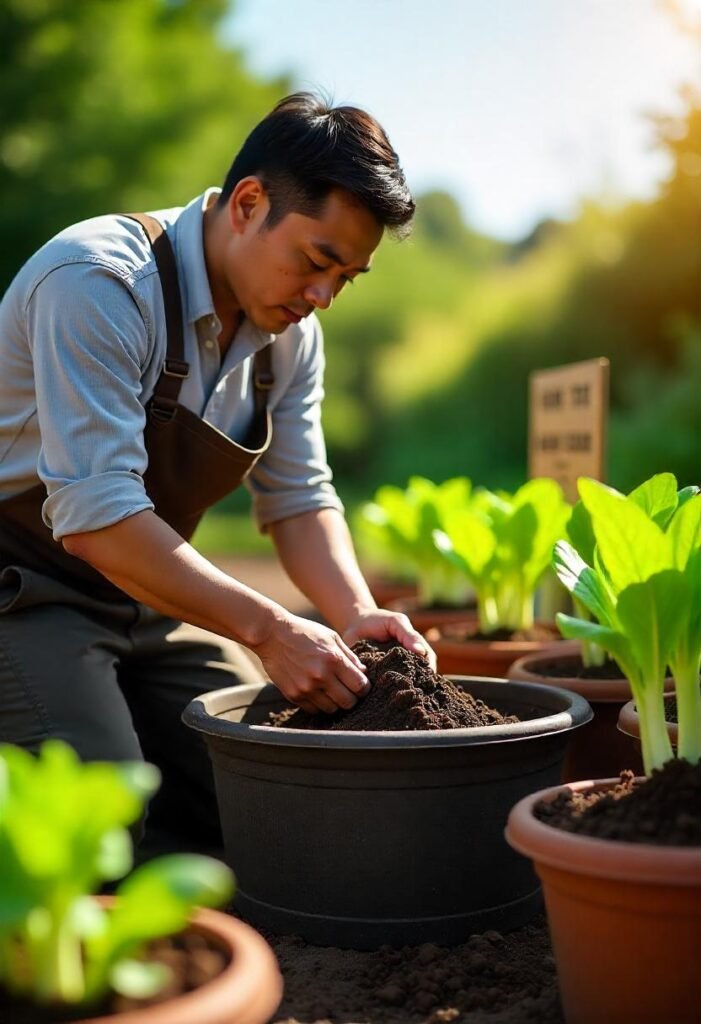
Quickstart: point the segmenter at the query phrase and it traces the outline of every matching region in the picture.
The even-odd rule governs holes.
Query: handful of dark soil
[[[449,680],[433,672],[425,659],[394,643],[379,644],[360,640],[352,648],[366,667],[371,689],[352,709],[329,715],[322,713],[312,715],[300,709],[289,709],[271,716],[268,724],[288,728],[356,731],[401,731],[451,729],[518,722],[518,718],[512,715],[507,717],[464,691]]]

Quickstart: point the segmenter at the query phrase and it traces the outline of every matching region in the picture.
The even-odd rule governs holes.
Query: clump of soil
[[[385,946],[373,953],[309,946],[300,938],[267,936],[280,962],[285,984],[285,995],[273,1024],[453,1024],[563,1024],[554,965],[544,916],[507,936],[495,931],[472,935],[462,945],[449,949],[431,943],[398,949]]]
[[[396,644],[375,644],[362,640],[352,647],[366,667],[371,689],[352,709],[339,711],[332,715],[320,713],[312,715],[300,709],[289,709],[271,716],[268,724],[288,728],[359,731],[398,731],[450,729],[519,722],[516,716],[504,716],[497,710],[476,699],[444,677],[437,675],[422,657]]]
[[[545,625],[535,625],[527,629],[512,630],[505,628],[499,628],[489,633],[482,632],[476,623],[446,623],[439,627],[433,627],[425,633],[429,642],[441,639],[460,642],[522,642],[550,643],[561,638],[558,631]]]
[[[227,967],[229,960],[228,954],[218,946],[214,945],[204,936],[191,931],[179,935],[155,940],[148,945],[143,957],[150,962],[164,964],[171,972],[170,978],[157,994],[149,998],[135,999],[111,993],[98,1004],[83,1008],[69,1007],[38,1007],[33,1003],[11,998],[6,992],[0,990],[0,1020],[20,1024],[59,1024],[83,1020],[89,1018],[115,1015],[162,1003],[180,996],[205,984],[217,976]]]
[[[641,782],[636,782],[632,772],[621,772],[621,782],[608,792],[588,793],[560,793],[553,802],[540,801],[534,808],[534,814],[540,820],[563,830],[599,838],[666,846],[701,847],[701,763],[694,765],[682,758],[674,758]]]

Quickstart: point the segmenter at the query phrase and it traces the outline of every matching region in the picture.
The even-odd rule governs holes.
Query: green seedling
[[[642,508],[650,518],[663,529],[667,528],[675,512],[700,490],[696,487],[691,486],[677,492],[677,480],[669,472],[654,476],[629,493],[628,497]],[[581,499],[575,505],[566,529],[567,538],[584,562],[593,566],[596,542],[589,512]],[[581,641],[582,663],[588,667],[603,665],[608,657],[607,652],[595,642]],[[591,615],[587,607],[573,594],[573,601],[576,618],[591,621]]]
[[[453,478],[438,485],[422,477],[415,476],[410,479],[406,489],[388,485],[379,488],[372,501],[362,506],[357,523],[361,545],[387,567],[396,566],[400,571],[409,565],[417,581],[419,600],[424,606],[441,605],[465,606],[471,594],[469,582],[463,570],[446,558],[433,542],[433,531],[442,527],[447,514],[456,508],[465,508],[470,501],[471,483],[466,477]]]
[[[444,527],[433,530],[433,541],[438,550],[469,578],[476,592],[481,630],[487,634],[501,628],[512,630],[527,629],[533,626],[535,593],[543,575],[549,571],[553,545],[563,536],[571,511],[558,484],[545,477],[527,482],[514,495],[477,489],[467,507],[451,509],[444,517]]]
[[[92,894],[104,884],[124,877],[133,865],[132,842],[127,828],[141,816],[146,801],[158,788],[160,777],[156,767],[143,763],[81,763],[71,747],[59,740],[47,740],[36,757],[17,747],[0,746],[0,984],[16,996],[41,1004],[93,1004],[111,989],[129,996],[152,996],[168,978],[167,968],[140,959],[147,941],[179,932],[185,925],[193,906],[219,906],[231,896],[234,880],[228,868],[212,858],[190,855],[171,855],[156,859],[136,869],[116,890],[113,907],[104,907]]]
[[[585,550],[590,562],[568,541],[555,545],[554,566],[559,578],[596,621],[559,614],[557,620],[563,636],[598,644],[616,660],[630,684],[639,714],[644,766],[647,774],[673,756],[664,718],[664,681],[668,664],[674,678],[679,714],[679,755],[695,763],[701,756],[701,693],[699,689],[699,670],[701,666],[701,499],[695,487],[677,491],[677,482],[671,474],[661,474],[645,482],[627,497],[596,481],[583,478],[578,483],[582,503],[590,517],[595,544]]]

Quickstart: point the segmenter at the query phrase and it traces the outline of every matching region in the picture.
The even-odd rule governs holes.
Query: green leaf
[[[650,478],[629,493],[628,497],[640,507],[647,515],[651,519],[664,529],[674,513],[678,505],[677,482],[675,476],[670,473],[660,473]]]
[[[623,672],[630,679],[634,672],[634,661],[631,646],[628,639],[623,633],[611,628],[596,623],[575,618],[563,613],[557,613],[556,620],[559,629],[563,637],[597,644],[609,653],[619,664]]]
[[[572,546],[563,540],[554,546],[553,566],[560,581],[595,617],[602,625],[612,627],[617,625],[615,608],[603,581],[594,569],[587,565]]]
[[[117,889],[117,900],[111,916],[111,928],[115,942],[144,940],[175,932],[183,927],[193,906],[220,906],[229,899],[233,891],[233,876],[230,869],[217,860],[203,856],[175,854],[158,858],[139,867]]]
[[[144,999],[152,997],[162,990],[172,977],[172,970],[164,964],[155,962],[148,962],[131,959],[123,959],[114,964],[109,973],[110,986],[118,993],[124,996],[136,999]]]
[[[632,583],[642,582],[651,576],[672,566],[671,546],[667,536],[646,514],[636,502],[597,481],[581,477],[578,484],[582,500],[590,514],[599,553],[615,591],[620,592]]]
[[[701,545],[701,496],[694,496],[686,500],[673,517],[667,530],[667,535],[671,545],[674,564],[680,571],[685,568],[690,557]]]
[[[590,566],[594,566],[594,550],[596,542],[589,513],[581,500],[574,505],[566,530],[567,535],[571,543],[583,560]]]
[[[682,507],[686,502],[700,493],[701,493],[701,488],[695,485],[690,485],[678,491],[678,509]]]
[[[636,661],[640,668],[643,679],[651,681],[663,678],[670,654],[676,643],[683,625],[690,592],[682,574],[677,570],[671,569],[652,576],[643,583],[633,584],[620,593],[617,604],[617,612],[623,631],[627,636]]]

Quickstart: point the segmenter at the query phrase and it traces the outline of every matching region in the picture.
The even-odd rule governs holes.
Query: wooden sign
[[[530,374],[529,429],[529,474],[531,478],[545,476],[555,479],[562,487],[566,498],[574,503],[578,498],[576,483],[578,476],[588,476],[603,481],[605,473],[605,438],[608,409],[609,361],[604,357]]]

